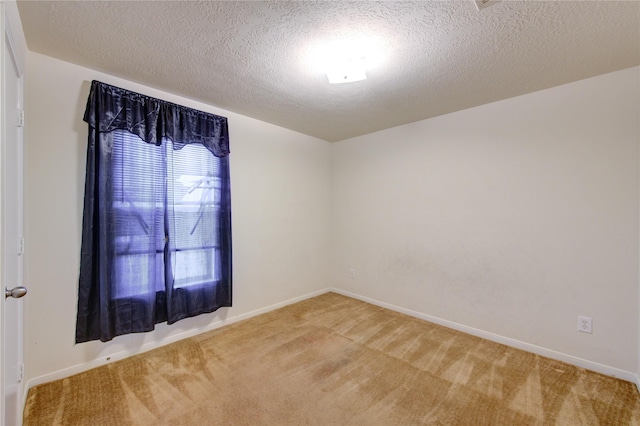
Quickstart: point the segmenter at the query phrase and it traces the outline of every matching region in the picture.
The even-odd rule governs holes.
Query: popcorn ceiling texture
[[[134,81],[330,141],[336,141],[638,65],[640,65],[640,1],[504,1],[478,12],[472,0],[457,1],[359,2],[329,1],[268,2],[158,1],[18,1],[18,6],[30,50]],[[324,74],[308,66],[308,52],[315,44],[356,33],[380,41],[379,49],[387,58],[369,70],[367,81],[330,86]]]

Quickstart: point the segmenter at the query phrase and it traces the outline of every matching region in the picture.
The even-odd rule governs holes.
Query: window
[[[123,130],[114,130],[113,135],[112,155],[114,164],[112,191],[114,215],[115,266],[114,270],[113,291],[117,298],[130,297],[144,292],[151,288],[160,292],[165,290],[164,262],[169,260],[171,273],[170,278],[174,288],[206,285],[220,279],[220,271],[215,261],[218,250],[215,221],[221,198],[221,182],[218,176],[220,160],[201,145],[193,144],[174,152],[171,140],[164,140],[161,148],[147,144],[135,135]],[[170,256],[165,260],[165,244],[169,245]],[[165,213],[167,217],[169,233],[165,235]],[[165,195],[168,206],[165,212],[164,203]],[[151,277],[146,271],[156,271]]]
[[[223,306],[231,306],[231,250],[230,195],[226,118],[188,109],[94,81],[84,119],[89,123],[89,143],[88,147],[76,341],[109,340],[118,335],[152,330],[157,323],[166,321],[170,324],[184,318],[214,311]]]

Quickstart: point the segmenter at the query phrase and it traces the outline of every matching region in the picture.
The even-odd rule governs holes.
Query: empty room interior
[[[20,304],[20,386],[10,400],[8,361],[4,361],[4,411],[14,404],[17,418],[31,424],[640,424],[640,5],[639,1],[459,1],[375,2],[3,1],[6,40],[22,86],[22,192],[20,276],[29,293],[22,299],[6,298],[5,304]],[[88,117],[91,103],[106,93],[157,104],[169,111],[193,111],[223,125],[212,148],[200,141],[229,172],[210,181],[226,202],[223,244],[212,250],[205,275],[227,299],[197,313],[173,314],[169,296],[192,291],[177,278],[182,268],[164,266],[162,297],[170,319],[156,319],[149,331],[104,331],[102,318],[88,325],[101,334],[81,334],[83,283],[101,281],[82,274],[104,268],[86,241],[102,238],[101,203],[89,215],[90,137],[102,134]],[[192,152],[175,136],[157,136],[147,131],[144,147],[173,146],[167,159]],[[152,259],[180,259],[168,235]],[[164,379],[142,391],[136,375],[161,372]],[[192,236],[209,208],[172,215],[197,219],[187,230]],[[65,405],[73,392],[93,396],[72,412]],[[144,220],[130,212],[121,216],[130,228],[142,226]],[[199,258],[184,256],[188,280]],[[185,415],[171,400],[193,407]],[[107,401],[121,411],[104,415]],[[113,266],[126,256],[114,248]],[[184,171],[182,189],[195,177]],[[190,374],[195,358],[205,366]],[[106,397],[108,385],[123,391]]]

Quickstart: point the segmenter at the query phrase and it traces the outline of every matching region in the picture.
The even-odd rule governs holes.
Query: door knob
[[[16,298],[20,298],[27,294],[27,288],[23,286],[18,286],[10,290],[6,288],[5,289],[5,298],[11,297]]]

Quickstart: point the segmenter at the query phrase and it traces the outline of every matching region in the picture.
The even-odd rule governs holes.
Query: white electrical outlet
[[[349,273],[351,279],[355,279],[356,277],[356,273],[355,269],[351,269],[350,268]]]
[[[578,316],[578,331],[591,334],[592,332],[592,318],[582,316]]]

